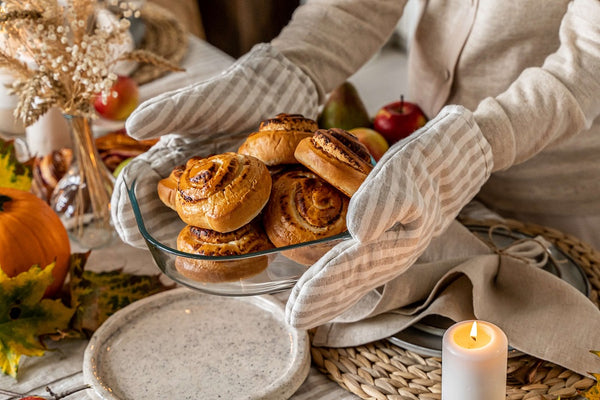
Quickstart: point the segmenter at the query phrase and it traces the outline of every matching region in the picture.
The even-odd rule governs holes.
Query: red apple
[[[390,146],[402,139],[408,136],[415,131],[425,125],[427,119],[425,115],[418,105],[405,101],[402,96],[400,101],[394,102],[383,106],[376,114],[374,120],[374,129],[384,136]]]
[[[137,83],[130,77],[120,75],[115,83],[107,94],[106,101],[104,102],[101,94],[96,95],[94,102],[94,106],[98,114],[105,119],[121,121],[125,120],[139,104],[139,92]]]
[[[365,146],[373,158],[376,162],[382,157],[384,153],[388,150],[389,146],[385,138],[378,132],[372,129],[364,127],[360,127],[349,130],[349,132],[356,136],[361,143]]]

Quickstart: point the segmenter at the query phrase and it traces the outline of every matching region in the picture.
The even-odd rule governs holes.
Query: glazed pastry
[[[158,195],[160,200],[171,209],[176,210],[176,203],[175,203],[177,188],[179,180],[182,174],[185,169],[185,165],[181,165],[174,168],[168,177],[160,180],[157,185],[157,189]]]
[[[191,226],[185,226],[177,237],[177,249],[187,253],[218,257],[252,253],[273,248],[266,235],[256,224],[250,223],[232,232],[223,233]],[[266,268],[268,264],[267,255],[249,258],[223,261],[201,260],[178,256],[175,262],[176,269],[183,275],[194,280],[204,282],[224,282],[242,279],[258,274]]]
[[[49,203],[51,198],[52,193],[58,182],[65,174],[71,165],[72,159],[72,150],[68,148],[64,148],[59,150],[55,150],[43,156],[34,158],[32,173],[32,192],[44,200]]]
[[[219,232],[231,232],[247,224],[258,215],[269,199],[272,182],[268,169],[261,161],[254,157],[229,152],[205,158],[191,160],[186,163],[186,167],[180,177],[175,201],[177,213],[186,224]]]
[[[102,160],[109,170],[113,172],[121,163],[127,159],[135,157],[149,150],[153,145],[157,143],[158,139],[138,140],[131,137],[127,134],[124,128],[119,130],[110,132],[95,139],[96,148]]]
[[[353,195],[373,168],[370,155],[366,148],[356,137],[344,130],[336,128],[325,130],[317,130],[311,138],[303,139],[298,145],[295,152],[296,159],[305,166],[350,197]]]
[[[345,220],[349,201],[348,197],[326,182],[314,173],[303,168],[299,168],[294,170],[283,173],[274,181],[271,196],[264,213],[263,222],[268,237],[276,247],[280,247],[317,240],[335,235],[346,231],[346,225]],[[323,247],[310,246],[283,252],[286,256],[305,265],[309,265],[313,263],[332,247],[330,242]]]
[[[298,114],[278,114],[275,118],[269,119],[261,122],[258,132],[250,134],[246,140],[238,149],[238,153],[242,154],[251,155],[258,158],[268,166],[283,164],[297,164],[294,154],[297,145],[304,138],[311,137],[318,127],[316,121],[304,117]]]
[[[202,157],[192,157],[185,164],[177,166],[172,170],[168,177],[164,178],[158,181],[157,188],[158,195],[160,200],[171,209],[176,210],[176,194],[179,181],[182,174],[186,167],[187,163],[202,159]]]

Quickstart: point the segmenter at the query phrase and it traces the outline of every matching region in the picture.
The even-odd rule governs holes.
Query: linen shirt
[[[483,134],[492,146],[495,172],[478,195],[487,205],[508,216],[521,214],[580,219],[592,216],[600,222],[600,118],[600,0],[553,1],[493,0],[421,0],[421,13],[409,54],[409,95],[432,119],[445,104],[460,104],[473,111]],[[312,77],[322,98],[373,56],[391,34],[402,14],[406,0],[310,0],[296,11],[291,22],[273,42],[274,46]]]

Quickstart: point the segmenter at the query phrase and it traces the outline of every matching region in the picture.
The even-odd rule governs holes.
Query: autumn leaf
[[[582,393],[582,394],[586,399],[591,400],[600,400],[600,374],[598,373],[590,373],[594,378],[596,381],[595,385],[589,388],[586,392]],[[592,350],[590,352],[594,354],[599,357],[600,357],[600,351],[596,351]]]
[[[32,174],[32,166],[33,160],[23,163],[18,161],[13,140],[7,141],[0,139],[0,187],[9,187],[26,191],[31,190]]]
[[[589,388],[586,392],[582,393],[582,396],[589,400],[600,400],[600,373],[590,373],[594,378],[596,381],[595,385]],[[600,357],[600,351],[596,351],[592,350],[590,352]]]
[[[21,356],[42,356],[46,349],[41,337],[67,328],[75,310],[66,306],[59,300],[43,299],[42,297],[46,289],[51,283],[53,279],[52,274],[54,263],[43,269],[36,266],[10,279],[0,268],[0,370],[4,373],[16,378]]]
[[[71,306],[78,308],[72,323],[72,328],[84,335],[89,336],[110,316],[120,309],[136,301],[148,296],[170,289],[175,286],[165,286],[160,281],[160,275],[136,275],[123,273],[121,269],[98,273],[84,270],[83,266],[88,256],[83,254],[81,259],[71,259],[70,284]]]

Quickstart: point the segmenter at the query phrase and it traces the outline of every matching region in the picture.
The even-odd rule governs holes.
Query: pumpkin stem
[[[0,195],[0,211],[4,211],[4,203],[10,201],[12,201],[12,198],[8,196],[4,195]]]

